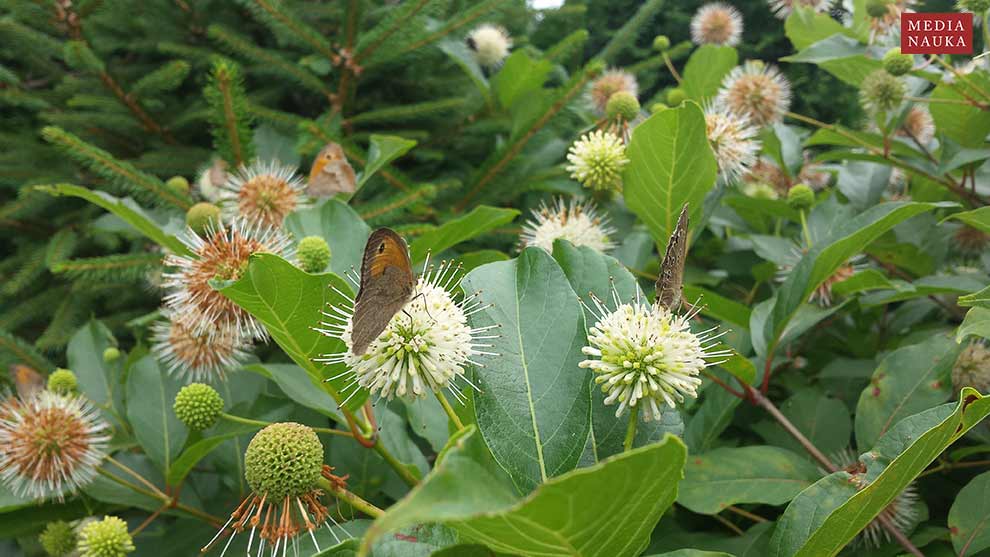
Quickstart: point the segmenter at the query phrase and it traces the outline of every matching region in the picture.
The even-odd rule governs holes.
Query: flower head
[[[638,98],[638,84],[636,79],[631,73],[618,69],[610,69],[592,82],[588,93],[592,103],[599,113],[605,114],[608,102],[615,93],[622,92],[626,92]]]
[[[606,117],[610,120],[617,120],[625,122],[629,122],[637,118],[641,109],[640,103],[636,97],[630,93],[625,91],[619,91],[611,96],[606,107]]]
[[[868,74],[860,84],[860,101],[864,109],[871,114],[886,112],[896,109],[904,99],[906,92],[906,86],[902,80],[881,69]]]
[[[621,304],[613,289],[613,301],[617,307],[612,309],[596,297],[592,297],[594,308],[588,308],[597,321],[588,331],[588,345],[581,350],[588,357],[579,364],[581,368],[591,368],[605,396],[605,405],[619,404],[616,413],[617,418],[627,409],[638,408],[643,421],[661,420],[663,404],[673,408],[687,396],[696,397],[701,381],[699,375],[702,369],[713,364],[707,360],[728,355],[725,351],[714,350],[712,341],[720,335],[710,335],[714,329],[695,334],[690,330],[690,321],[698,310],[684,315],[677,315],[656,304],[651,305],[639,300]]]
[[[897,135],[903,136],[913,139],[923,146],[927,146],[934,138],[935,130],[934,122],[930,112],[925,106],[912,105],[908,110],[900,127],[897,132]]]
[[[330,263],[331,257],[331,250],[325,239],[319,236],[308,236],[300,240],[296,252],[297,259],[302,269],[310,273],[319,273],[324,271]]]
[[[790,84],[775,66],[755,60],[750,60],[735,68],[724,78],[716,102],[734,112],[746,115],[755,125],[763,126],[780,121],[789,108],[791,95]]]
[[[328,336],[340,338],[347,347],[347,352],[324,356],[316,361],[333,364],[344,363],[348,369],[343,375],[353,375],[353,384],[389,400],[396,396],[403,398],[421,397],[447,389],[460,401],[461,396],[455,385],[457,378],[467,382],[464,369],[468,364],[482,366],[471,358],[481,355],[496,355],[481,350],[492,346],[478,341],[492,336],[480,336],[495,327],[472,328],[466,318],[481,307],[476,294],[459,299],[452,294],[460,282],[460,268],[445,260],[435,269],[431,267],[418,279],[415,289],[416,294],[393,316],[384,330],[361,355],[355,355],[351,349],[353,325],[353,309],[352,305],[331,306],[320,331]]]
[[[105,455],[109,439],[108,426],[99,415],[99,411],[82,397],[64,396],[46,390],[26,400],[8,399],[0,415],[0,478],[7,487],[19,495],[62,499],[65,493],[72,492],[90,483]]]
[[[76,376],[71,370],[59,368],[50,374],[47,381],[47,389],[58,394],[70,394],[76,392],[78,387],[78,382]]]
[[[956,231],[953,236],[953,242],[957,250],[962,253],[968,255],[980,255],[990,244],[990,235],[982,230],[966,225],[962,225]]]
[[[176,269],[164,276],[164,285],[169,291],[165,298],[166,305],[180,321],[198,333],[209,331],[225,335],[239,333],[241,337],[265,338],[266,334],[262,326],[250,315],[210,285],[211,279],[232,280],[240,279],[247,266],[252,253],[266,252],[288,257],[289,238],[277,230],[237,219],[233,223],[209,227],[201,236],[188,229],[181,239],[194,255],[171,255],[166,258],[166,265]]]
[[[755,183],[761,183],[770,185],[775,190],[782,193],[788,191],[790,187],[790,180],[777,164],[767,157],[760,157],[749,169],[749,170],[742,178],[746,184]]]
[[[621,138],[612,133],[596,130],[585,135],[573,144],[568,152],[567,159],[570,163],[565,169],[571,173],[571,177],[586,187],[598,191],[616,192],[622,190],[622,170],[629,161],[625,154],[625,146]]]
[[[103,520],[91,522],[82,527],[79,533],[78,548],[82,557],[122,557],[136,550],[129,532],[127,523],[118,517],[112,516],[105,516]]]
[[[870,43],[876,42],[893,44],[899,42],[901,19],[902,15],[907,12],[913,12],[913,7],[918,0],[868,0],[866,7],[867,14],[869,18],[870,36]]]
[[[44,530],[39,537],[39,541],[42,547],[47,554],[52,557],[65,557],[76,549],[77,541],[77,535],[75,529],[70,523],[63,521],[56,521],[47,524]]]
[[[269,227],[280,227],[287,216],[297,209],[309,203],[304,193],[305,185],[292,167],[282,165],[274,160],[265,162],[257,161],[246,167],[242,167],[235,173],[230,175],[222,187],[219,200],[229,221],[241,216],[251,223]]]
[[[953,389],[957,392],[965,386],[973,387],[982,393],[990,392],[990,350],[981,342],[973,341],[959,354],[952,370],[952,377]]]
[[[214,388],[208,385],[200,383],[193,383],[183,387],[176,395],[173,406],[173,410],[178,418],[192,431],[201,431],[207,429],[215,424],[223,410],[224,402],[222,398]]]
[[[199,202],[190,207],[186,214],[185,219],[186,225],[195,232],[199,234],[203,233],[211,226],[218,226],[221,221],[221,209],[217,206],[211,203],[205,202]]]
[[[758,129],[750,125],[749,118],[744,115],[738,114],[718,105],[710,104],[705,107],[705,114],[708,140],[714,152],[721,178],[728,183],[734,181],[749,169],[756,161],[761,145],[757,138]]]
[[[498,68],[507,56],[512,45],[512,40],[503,28],[489,24],[484,24],[477,27],[468,34],[467,41],[468,45],[474,53],[477,62],[482,66],[490,68]]]
[[[825,12],[831,4],[831,0],[767,0],[770,8],[776,17],[780,19],[786,19],[793,11],[797,7],[808,8],[817,13]]]
[[[332,468],[323,463],[324,447],[311,427],[291,422],[271,424],[258,432],[249,444],[244,456],[245,477],[252,491],[231,514],[229,519],[202,551],[206,553],[225,531],[231,534],[221,554],[225,554],[236,534],[251,529],[247,552],[249,556],[257,531],[259,535],[258,555],[262,555],[266,543],[272,548],[272,554],[277,555],[281,547],[284,555],[289,543],[303,532],[308,533],[318,554],[320,549],[313,531],[325,524],[336,540],[340,542],[327,520],[340,527],[322,502],[323,486],[329,485],[331,489],[343,489],[345,479],[332,474]]]
[[[885,71],[895,76],[901,76],[906,74],[912,70],[913,66],[913,56],[909,54],[902,54],[900,48],[895,47],[888,50],[884,55],[882,59]]]
[[[235,328],[220,328],[214,331],[203,329],[198,329],[195,322],[178,318],[176,314],[166,312],[168,320],[156,322],[152,327],[153,351],[171,374],[193,381],[220,382],[225,378],[227,372],[236,368],[249,356],[250,339],[244,336]]]
[[[538,209],[532,211],[532,218],[523,225],[520,241],[522,247],[536,246],[552,253],[554,241],[558,239],[568,240],[576,246],[587,246],[599,252],[606,252],[615,247],[611,237],[616,231],[610,226],[607,215],[599,215],[597,208],[592,201],[582,202],[572,198],[569,203],[562,198],[557,198],[550,207],[543,202]]]
[[[802,210],[807,209],[814,205],[815,199],[815,195],[813,189],[809,186],[803,183],[794,185],[788,192],[787,197],[787,203],[793,208]]]
[[[742,16],[738,10],[732,6],[721,2],[713,2],[702,6],[695,14],[691,21],[690,28],[692,41],[697,45],[712,44],[724,46],[736,46],[741,38],[743,27]]]

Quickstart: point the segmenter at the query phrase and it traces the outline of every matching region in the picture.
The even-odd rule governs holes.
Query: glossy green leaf
[[[959,212],[953,214],[946,218],[946,220],[952,219],[960,221],[967,225],[980,230],[986,233],[990,233],[990,206],[967,211]]]
[[[808,46],[796,54],[782,58],[783,61],[794,63],[798,62],[811,63],[817,65],[847,84],[858,87],[865,76],[878,69],[884,66],[880,60],[868,57],[866,47],[854,38],[841,34],[835,34]]]
[[[805,387],[779,405],[781,411],[801,433],[826,455],[834,454],[848,447],[853,427],[852,419],[845,403],[837,399],[825,395],[821,390]],[[789,449],[805,457],[804,449],[777,421],[768,420],[755,425],[754,429],[769,443]]]
[[[668,435],[662,442],[621,454],[588,468],[583,468],[550,480],[521,500],[489,475],[480,460],[484,449],[472,426],[453,437],[430,475],[375,523],[365,536],[362,548],[365,553],[372,542],[384,534],[410,524],[429,522],[445,524],[459,531],[463,538],[481,543],[495,551],[513,554],[535,554],[620,557],[638,555],[647,545],[651,531],[662,514],[674,501],[685,458],[685,446],[676,438]]]
[[[976,292],[958,297],[957,304],[962,307],[980,307],[986,309],[990,309],[990,285]]]
[[[907,283],[903,281],[894,281],[890,284],[893,289],[874,292],[859,299],[861,306],[867,307],[881,305],[923,297],[948,294],[953,295],[965,294],[982,287],[984,283],[974,277],[951,275],[923,277],[911,283]]]
[[[828,13],[818,13],[813,9],[803,6],[796,6],[785,21],[785,34],[797,50],[805,49],[815,43],[838,33],[852,35],[852,31],[847,29],[840,23],[831,18]]]
[[[738,54],[735,48],[710,44],[705,44],[696,49],[689,58],[684,68],[682,86],[689,98],[701,103],[713,97],[717,92],[725,75],[738,64]]]
[[[410,249],[411,258],[413,263],[417,263],[423,260],[429,252],[437,254],[460,243],[476,238],[498,227],[509,223],[519,214],[518,210],[507,208],[499,208],[481,205],[475,208],[469,213],[459,218],[447,221],[442,225],[419,236],[413,243]]]
[[[223,432],[216,432],[188,446],[174,461],[171,466],[166,480],[168,485],[180,485],[186,477],[199,462],[212,451],[225,441],[238,436],[248,434],[257,431],[260,427],[238,424],[234,427],[223,427]]]
[[[252,364],[245,367],[246,370],[252,371],[275,382],[278,386],[293,402],[312,409],[339,422],[344,421],[344,417],[338,409],[336,400],[321,386],[322,380],[313,377],[302,367],[292,364]]]
[[[367,161],[357,180],[357,189],[361,188],[375,173],[394,160],[404,155],[416,145],[416,141],[394,136],[373,134],[371,138]]]
[[[332,289],[331,284],[348,296],[352,295],[349,285],[341,278],[331,273],[315,275],[304,272],[274,254],[254,254],[245,273],[237,282],[221,286],[221,292],[260,321],[274,340],[296,364],[305,370],[315,388],[322,388],[337,401],[344,400],[339,394],[347,382],[347,377],[339,377],[333,381],[323,382],[324,378],[339,376],[344,369],[343,364],[325,365],[314,362],[313,358],[344,351],[344,345],[340,340],[326,336],[314,330],[322,320],[322,313],[328,303],[336,305],[347,302]],[[352,397],[348,403],[349,409],[359,408],[367,397],[367,392],[363,391]]]
[[[735,557],[728,553],[691,549],[680,549],[675,551],[658,554],[653,554],[645,557]]]
[[[990,340],[990,309],[982,307],[973,307],[967,313],[962,323],[958,328],[956,334],[956,342],[961,342],[970,336],[975,336]]]
[[[983,70],[978,70],[967,75],[965,81],[959,80],[951,84],[938,84],[930,95],[933,102],[929,103],[929,109],[938,131],[964,147],[973,148],[983,148],[986,136],[990,133],[990,113],[978,107],[966,104],[967,96],[971,99],[981,99],[986,102],[986,97],[977,90],[990,91],[990,74]],[[941,100],[949,102],[937,102]]]
[[[740,398],[717,386],[712,384],[705,389],[702,402],[695,405],[696,410],[687,422],[684,438],[692,454],[705,452],[709,450],[731,421],[740,402]],[[722,373],[719,378],[727,382],[734,381],[726,374]]]
[[[342,276],[351,269],[360,269],[364,248],[371,229],[350,206],[336,199],[327,199],[313,206],[294,212],[285,219],[284,228],[291,233],[297,241],[307,236],[318,236],[324,238],[331,250],[330,269],[337,275]]]
[[[960,557],[964,557],[977,554],[990,546],[990,472],[984,472],[974,478],[959,491],[949,511],[948,522],[953,546]]]
[[[492,79],[492,84],[500,105],[507,108],[512,107],[516,101],[526,98],[527,94],[541,88],[549,73],[552,68],[550,61],[542,59],[533,60],[525,50],[517,50],[507,58],[497,74]]]
[[[560,267],[546,252],[538,248],[526,248],[517,259],[485,265],[474,270],[463,279],[462,286],[466,292],[482,291],[481,300],[490,306],[472,315],[472,327],[500,324],[500,338],[492,340],[497,357],[484,360],[487,367],[476,369],[477,386],[484,395],[474,398],[478,426],[496,459],[522,491],[528,491],[547,479],[574,469],[583,450],[590,430],[590,372],[577,366],[584,357],[580,350],[586,341],[584,316],[579,302]]]
[[[627,205],[646,225],[662,253],[684,204],[690,204],[690,218],[693,226],[700,222],[703,209],[703,200],[715,183],[717,169],[713,153],[707,139],[705,119],[700,107],[691,101],[679,107],[661,111],[635,127],[626,153],[630,161],[623,170],[624,195]]]
[[[721,448],[705,453],[691,456],[687,461],[684,479],[679,487],[678,503],[695,512],[703,514],[717,514],[728,506],[743,503],[753,503],[779,505],[787,502],[818,479],[820,475],[815,466],[797,454],[777,447],[753,445],[739,448]]]
[[[111,332],[100,321],[90,321],[73,335],[67,347],[67,355],[69,367],[76,375],[79,391],[96,404],[106,408],[111,408],[115,399],[120,397],[120,387],[117,383],[119,376],[119,364],[103,362],[103,352],[114,344]]]
[[[866,487],[856,490],[849,472],[841,471],[829,475],[799,494],[789,505],[780,519],[771,541],[771,556],[776,557],[830,557],[837,554],[932,462],[949,446],[990,413],[990,399],[983,397],[973,389],[963,388],[959,402],[941,405],[910,416],[894,425],[861,460],[867,470],[861,475]]]
[[[748,329],[752,310],[743,304],[725,297],[717,293],[699,286],[691,285],[685,285],[683,290],[685,300],[691,303],[700,305],[702,315],[725,322],[744,329]]]
[[[832,290],[834,294],[844,296],[866,291],[884,289],[890,289],[894,287],[893,283],[882,273],[875,269],[866,269],[855,274],[850,278],[834,284]]]
[[[106,193],[71,184],[56,184],[49,186],[35,186],[40,190],[56,196],[69,196],[81,198],[109,211],[129,224],[137,231],[146,237],[175,254],[182,255],[191,255],[189,249],[175,236],[164,231],[161,225],[145,213],[143,209],[130,198],[119,198]]]
[[[134,431],[135,437],[148,456],[168,478],[170,471],[171,463],[180,454],[187,435],[187,430],[174,414],[172,407],[175,397],[182,385],[180,381],[164,371],[153,356],[147,355],[131,365],[127,372],[126,390],[127,398],[127,417]]]

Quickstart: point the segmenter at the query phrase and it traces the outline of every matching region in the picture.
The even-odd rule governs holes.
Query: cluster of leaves
[[[788,60],[834,76],[850,103],[763,129],[763,153],[792,183],[811,156],[834,182],[808,208],[746,195],[717,180],[702,109],[741,55],[734,47],[677,47],[660,54],[637,47],[663,3],[644,1],[611,33],[568,30],[562,22],[604,8],[569,5],[535,19],[522,3],[437,1],[311,3],[246,0],[238,2],[151,2],[140,18],[119,2],[15,2],[0,18],[0,35],[16,48],[3,53],[3,184],[8,192],[0,221],[7,231],[1,322],[4,362],[51,370],[42,351],[65,346],[65,364],[114,428],[113,457],[96,480],[64,503],[30,501],[0,488],[0,548],[37,554],[36,535],[48,522],[116,512],[138,526],[137,554],[188,555],[198,551],[246,493],[242,455],[249,437],[266,423],[289,420],[324,428],[381,428],[371,450],[347,436],[325,437],[326,461],[348,477],[348,490],[386,510],[369,522],[343,502],[338,510],[352,539],[336,545],[329,530],[317,533],[324,555],[836,555],[893,555],[906,549],[971,556],[990,547],[990,508],[983,499],[990,404],[977,390],[953,383],[951,372],[966,341],[990,337],[988,253],[961,250],[959,230],[989,234],[987,148],[990,73],[980,68],[951,82],[922,67],[908,78],[913,93],[931,99],[938,149],[851,126],[862,112],[852,101],[865,76],[882,65],[865,26],[844,27],[825,14],[797,8],[783,25],[795,52]],[[264,325],[274,342],[219,386],[228,418],[204,432],[190,431],[173,413],[172,402],[183,382],[165,371],[145,342],[161,295],[144,285],[162,271],[162,253],[179,253],[183,214],[202,192],[188,186],[216,156],[233,167],[256,158],[306,163],[328,141],[338,142],[359,173],[357,192],[299,210],[285,221],[294,237],[322,236],[333,252],[329,272],[313,275],[274,255],[255,255],[239,280],[215,286]],[[350,291],[342,276],[356,265],[371,228],[388,224],[410,239],[412,263],[420,268],[428,252],[464,261],[463,290],[486,293],[472,326],[502,325],[491,360],[469,372],[477,388],[451,421],[434,399],[396,400],[366,406],[367,392],[343,402],[340,366],[320,366],[313,358],[340,351],[343,343],[314,331],[322,308]],[[640,425],[624,450],[627,428],[579,363],[593,317],[591,295],[626,300],[649,291],[678,212],[689,205],[693,240],[684,288],[688,300],[704,299],[697,329],[720,324],[735,355],[707,375],[699,398],[666,412],[661,423]],[[672,78],[662,69],[679,55],[689,56],[682,72],[687,101],[636,122],[629,139],[622,197],[607,204],[619,244],[609,256],[559,239],[550,253],[531,247],[516,253],[518,214],[551,194],[581,194],[561,164],[570,142],[597,122],[584,97],[587,86],[608,64],[629,63],[655,92]],[[501,23],[513,35],[514,51],[498,69],[480,67],[462,37],[481,21]],[[872,548],[852,542],[914,482],[921,493],[897,539]],[[113,481],[120,462],[154,489]],[[906,175],[906,191],[893,201],[887,189],[893,169]],[[823,307],[808,298],[827,286],[836,303]],[[860,459],[841,470],[836,455],[851,450]],[[108,347],[127,347],[122,358],[103,358]]]

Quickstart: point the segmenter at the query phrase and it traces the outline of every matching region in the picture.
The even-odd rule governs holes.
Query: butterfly
[[[672,311],[677,310],[682,301],[683,276],[688,244],[688,230],[689,226],[688,205],[684,204],[676,224],[667,245],[664,257],[661,263],[659,276],[655,284],[656,292],[655,304]]]
[[[355,355],[362,355],[368,347],[385,329],[393,317],[411,299],[415,284],[407,244],[397,233],[388,228],[381,228],[374,231],[367,241],[361,267],[359,291],[355,301],[352,323],[351,343],[351,352]]]
[[[27,400],[37,394],[44,390],[46,383],[45,379],[36,371],[30,367],[20,364],[12,364],[9,368],[10,376],[15,386],[18,396],[22,400]]]
[[[330,142],[323,147],[314,160],[308,179],[307,194],[313,197],[331,197],[339,193],[353,193],[356,189],[356,177],[353,169],[347,160],[342,148],[338,143]]]

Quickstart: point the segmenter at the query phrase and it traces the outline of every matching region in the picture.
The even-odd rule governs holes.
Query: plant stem
[[[918,475],[919,478],[946,470],[976,467],[990,466],[990,460],[981,460],[977,461],[970,461],[951,463],[943,463],[933,468],[927,470]]]
[[[663,52],[662,55],[665,64],[678,84],[678,85],[682,85],[683,80],[673,64],[673,63],[667,52]]]
[[[726,506],[726,510],[734,513],[749,519],[757,523],[768,522],[766,518],[732,505]]]
[[[624,443],[624,451],[628,451],[633,448],[635,437],[639,412],[639,405],[631,407],[630,412],[628,425]]]
[[[454,424],[458,431],[463,430],[464,426],[462,422],[454,409],[441,391],[435,391],[435,396],[443,408],[449,418]]]
[[[321,477],[318,481],[319,486],[340,501],[346,503],[355,509],[373,518],[378,518],[386,512],[348,490],[335,487],[331,482],[326,479]]]
[[[251,419],[225,413],[221,413],[221,418],[225,419],[231,422],[260,427],[266,427],[273,424],[269,422]],[[354,438],[352,432],[331,428],[308,426],[315,432]]]
[[[159,515],[169,507],[168,503],[166,503],[158,509],[152,514],[136,528],[129,533],[132,538],[136,536],[155,520]]]
[[[805,209],[800,209],[799,211],[802,228],[807,248],[810,249],[812,246],[812,242],[809,229],[807,224],[806,213]]]
[[[408,486],[413,487],[417,486],[419,481],[410,471],[405,464],[400,461],[386,449],[379,438],[376,442],[373,448],[397,473],[400,477]]]
[[[160,498],[168,496],[156,486],[132,469],[108,455],[106,460],[137,480],[143,485],[147,487],[150,491],[156,494],[155,496]]]
[[[179,502],[175,499],[159,491],[157,493],[147,490],[124,479],[102,468],[97,468],[98,473],[119,484],[137,493],[160,500],[170,508],[175,508],[198,518],[218,526],[224,522],[219,518]]]

